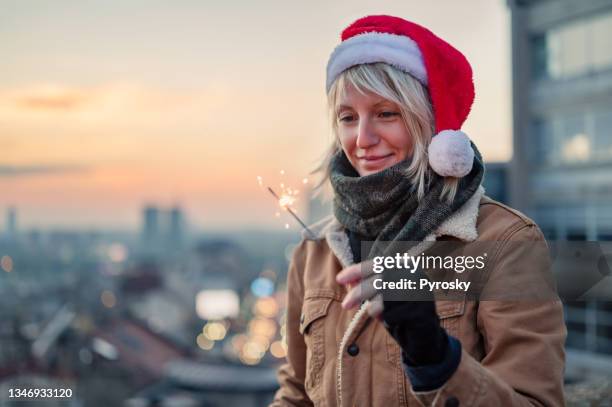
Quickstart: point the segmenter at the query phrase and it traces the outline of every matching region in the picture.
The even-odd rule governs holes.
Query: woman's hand
[[[365,261],[365,262],[354,264],[342,270],[336,277],[337,282],[347,287],[348,292],[342,303],[343,309],[351,309],[365,301],[368,314],[373,317],[378,317],[380,320],[383,309],[383,300],[382,295],[373,287],[373,280],[381,275],[374,274],[371,261]]]
[[[346,267],[336,277],[337,282],[348,287],[348,292],[342,303],[343,309],[351,309],[365,301],[368,314],[381,320],[386,328],[402,349],[405,359],[415,366],[421,366],[440,362],[444,357],[448,342],[446,332],[441,328],[433,299],[426,301],[384,301],[382,294],[374,288],[373,280],[377,278],[384,278],[382,274],[374,274],[371,260]],[[421,276],[421,273],[416,273],[411,276]]]

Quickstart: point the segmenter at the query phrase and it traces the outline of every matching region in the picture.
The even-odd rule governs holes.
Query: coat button
[[[347,353],[351,356],[356,356],[359,352],[359,348],[357,344],[356,343],[352,343],[347,349]]]
[[[444,406],[447,407],[458,407],[460,404],[459,400],[454,396],[450,396],[450,397],[446,399]]]

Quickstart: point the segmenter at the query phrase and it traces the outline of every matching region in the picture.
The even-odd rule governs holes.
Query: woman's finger
[[[344,309],[349,309],[353,308],[356,304],[360,302],[359,299],[361,295],[361,284],[357,284],[350,289],[341,304]]]
[[[364,301],[369,299],[376,295],[378,291],[374,287],[373,282],[376,276],[370,276],[349,290],[342,303],[342,307],[346,309],[350,309]]]
[[[358,281],[362,278],[360,268],[360,264],[354,264],[339,272],[336,276],[336,281],[340,284],[344,285]]]
[[[344,285],[355,282],[357,282],[373,274],[372,267],[372,262],[370,260],[352,265],[344,269],[337,274],[336,279],[337,282]]]

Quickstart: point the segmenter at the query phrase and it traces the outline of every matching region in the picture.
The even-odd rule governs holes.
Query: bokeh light
[[[240,354],[240,360],[245,364],[250,365],[254,365],[258,364],[261,360],[265,353],[265,349],[262,344],[255,341],[248,341],[244,345]]]
[[[198,293],[196,297],[196,312],[200,318],[207,320],[218,320],[228,318],[235,318],[239,312],[239,302],[240,300],[237,293],[230,289],[220,289],[218,290],[203,290]]]
[[[108,248],[108,256],[111,261],[117,263],[122,263],[127,259],[128,255],[128,251],[127,247],[123,244],[119,243],[111,243]]]
[[[114,293],[108,290],[104,290],[101,294],[101,301],[104,306],[108,308],[113,308],[116,304],[117,301],[115,296]]]
[[[260,297],[266,297],[271,295],[274,291],[274,282],[268,278],[261,277],[254,279],[251,285],[251,291],[255,296]]]
[[[13,261],[11,257],[7,255],[4,255],[0,260],[0,267],[6,272],[11,272],[13,269]]]
[[[262,336],[270,338],[274,336],[276,332],[276,325],[274,321],[268,319],[257,317],[250,321],[248,327],[248,331],[250,335]]]
[[[226,337],[227,330],[223,323],[215,321],[216,322],[209,322],[205,325],[203,329],[203,333],[204,337],[212,341],[217,341],[222,340]]]
[[[204,334],[200,333],[196,338],[196,342],[199,348],[203,350],[211,350],[214,346],[214,341],[207,338]]]
[[[267,351],[270,346],[270,341],[269,337],[264,336],[260,335],[254,335],[250,337],[250,341],[253,342],[257,343],[263,350],[264,348],[264,352]]]
[[[282,341],[276,341],[271,344],[270,348],[270,352],[274,357],[278,358],[282,358],[286,356],[286,351],[284,346],[283,345]]]
[[[255,302],[253,312],[255,315],[270,318],[274,317],[278,314],[279,310],[279,306],[276,300],[272,297],[265,297],[259,299]]]

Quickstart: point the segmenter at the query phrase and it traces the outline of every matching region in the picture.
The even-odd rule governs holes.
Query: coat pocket
[[[464,300],[446,300],[436,301],[436,310],[440,319],[441,326],[451,335],[458,336],[459,332],[461,318],[465,312],[466,301]]]
[[[305,388],[308,391],[316,387],[321,381],[321,377],[325,360],[325,317],[334,298],[319,296],[305,296],[302,307],[302,311],[300,319],[299,331],[303,336],[307,348],[306,357],[306,367]]]

